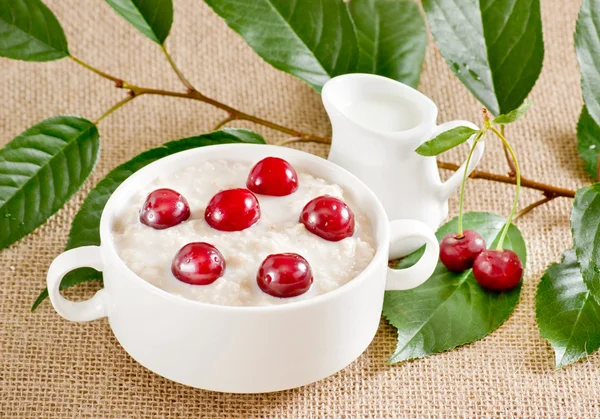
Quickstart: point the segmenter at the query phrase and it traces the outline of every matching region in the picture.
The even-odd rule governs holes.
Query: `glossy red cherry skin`
[[[329,241],[339,241],[350,236],[354,233],[355,223],[355,218],[350,208],[341,200],[332,196],[322,196],[314,199],[307,203],[301,213],[300,220],[309,231],[322,238]]]
[[[139,220],[144,224],[155,229],[165,229],[176,225],[186,220],[190,217],[190,209],[187,200],[179,193],[171,189],[164,188],[155,190],[148,195],[140,211]]]
[[[193,242],[182,247],[173,259],[171,270],[174,276],[179,280],[186,283],[194,285],[207,285],[212,283],[223,275],[226,266],[224,257],[217,248],[208,243],[202,242]]]
[[[480,253],[473,263],[473,274],[478,283],[483,287],[491,290],[500,291],[510,290],[515,287],[520,283],[523,273],[523,268],[518,256],[516,253],[510,250],[505,249],[503,250],[486,250]]]
[[[462,237],[455,233],[446,235],[440,243],[440,259],[444,266],[451,271],[457,272],[461,272],[471,268],[477,256],[486,249],[486,243],[482,236],[472,230],[464,230]]]
[[[239,188],[220,191],[210,200],[205,212],[205,219],[210,226],[218,230],[225,231],[241,231],[255,224],[260,219],[260,208],[258,200],[252,192],[243,188]]]
[[[275,196],[286,196],[296,191],[298,187],[298,176],[294,168],[285,160],[275,157],[267,157],[256,164],[252,169],[248,177],[246,187],[254,193]]]
[[[303,294],[309,290],[313,282],[313,275],[309,263],[300,255],[294,253],[270,254],[263,262],[260,267],[257,274],[257,281],[258,285],[262,291],[274,297],[285,298],[294,297]]]

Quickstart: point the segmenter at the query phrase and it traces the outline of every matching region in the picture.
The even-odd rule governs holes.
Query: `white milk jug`
[[[459,126],[478,127],[467,121],[458,120],[436,125],[438,110],[432,100],[416,90],[397,81],[380,76],[367,74],[349,74],[332,78],[323,86],[322,99],[332,125],[332,144],[328,159],[354,174],[373,190],[382,203],[390,220],[401,219],[416,219],[424,222],[436,230],[448,214],[448,198],[460,186],[465,168],[465,164],[444,183],[440,179],[435,157],[424,157],[414,151],[419,145],[445,131]],[[475,149],[467,173],[472,172],[482,157],[485,145],[481,141]],[[415,249],[418,243],[409,243],[403,251],[407,253]]]

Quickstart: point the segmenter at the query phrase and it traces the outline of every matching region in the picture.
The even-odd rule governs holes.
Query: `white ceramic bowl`
[[[132,175],[113,193],[103,212],[100,225],[101,246],[87,246],[70,250],[58,256],[49,269],[47,283],[52,304],[60,315],[71,321],[87,321],[107,316],[113,332],[124,349],[137,361],[152,371],[169,379],[198,388],[224,392],[249,393],[278,391],[308,384],[326,377],[342,369],[358,357],[371,342],[378,328],[385,289],[410,289],[424,282],[434,270],[439,252],[438,243],[431,229],[419,221],[409,220],[388,221],[382,205],[368,188],[349,172],[319,157],[295,150],[276,146],[241,144],[227,144],[189,150],[156,161]],[[132,272],[117,255],[111,235],[113,220],[134,191],[151,182],[156,176],[207,160],[224,159],[254,162],[268,156],[276,156],[286,159],[296,168],[339,184],[370,219],[376,242],[376,252],[372,261],[361,274],[340,288],[314,298],[282,305],[254,307],[236,307],[213,305],[186,299],[166,292],[152,285]],[[65,273],[80,267],[92,267],[103,272],[104,287],[89,300],[82,302],[70,302],[60,295],[59,284]],[[415,266],[402,270],[390,270],[387,265],[389,253],[394,254],[394,246],[411,237],[419,237],[427,242],[426,253]]]

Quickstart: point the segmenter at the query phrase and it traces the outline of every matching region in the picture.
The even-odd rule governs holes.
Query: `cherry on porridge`
[[[253,192],[258,194],[276,196],[286,196],[296,191],[298,187],[298,176],[294,168],[285,160],[275,157],[267,157],[256,164],[251,170],[247,180],[247,188]]]
[[[148,195],[140,211],[139,220],[144,224],[155,229],[165,229],[176,225],[186,220],[190,217],[190,209],[187,200],[181,194],[171,189],[164,188],[155,190]]]
[[[223,275],[226,266],[224,257],[218,249],[209,243],[201,242],[194,242],[188,244],[181,248],[174,258],[172,263],[171,270],[174,276],[179,280],[186,283],[194,285],[207,285],[212,283]]]
[[[306,204],[300,216],[300,222],[312,233],[328,241],[339,241],[353,235],[355,226],[355,218],[353,212],[341,199],[331,196],[326,195],[315,198]]]
[[[218,230],[225,231],[241,231],[255,224],[260,219],[260,208],[258,200],[254,194],[247,189],[241,188],[219,191],[210,201],[205,212],[205,219],[210,226]]]
[[[303,294],[309,290],[314,280],[311,268],[306,259],[295,253],[270,254],[262,263],[257,274],[257,281],[258,285],[262,291],[274,297],[285,298],[294,297]]]

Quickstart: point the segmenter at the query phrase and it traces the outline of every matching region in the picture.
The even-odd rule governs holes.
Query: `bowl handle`
[[[399,243],[410,238],[417,238],[423,240],[426,245],[424,254],[416,264],[410,267],[403,269],[394,269],[388,268],[386,290],[406,290],[414,288],[425,282],[432,274],[436,268],[439,256],[439,243],[432,229],[426,224],[420,221],[414,220],[395,220],[390,222],[390,245],[389,258],[393,259],[397,258],[401,255]]]
[[[68,320],[81,322],[94,320],[107,316],[107,295],[105,289],[99,290],[91,299],[81,302],[73,302],[66,299],[61,295],[59,287],[64,276],[68,273],[77,268],[86,267],[91,267],[102,272],[103,264],[99,246],[83,246],[66,251],[55,258],[50,267],[47,276],[47,286],[51,302],[55,310],[63,317]]]

